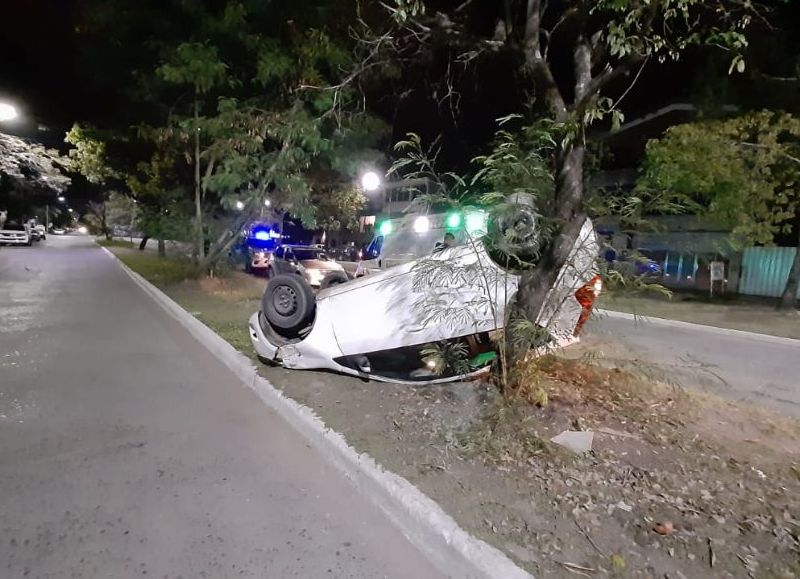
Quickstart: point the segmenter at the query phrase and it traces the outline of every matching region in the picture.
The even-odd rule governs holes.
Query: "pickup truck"
[[[0,229],[0,245],[19,245],[32,246],[32,238],[29,230],[27,226],[11,222],[4,224],[3,229]]]

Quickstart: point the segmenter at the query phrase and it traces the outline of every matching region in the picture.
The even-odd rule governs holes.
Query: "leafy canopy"
[[[649,143],[643,174],[638,185],[641,191],[664,193],[695,211],[705,213],[732,227],[734,231],[750,243],[772,244],[778,234],[790,232],[800,204],[800,119],[788,114],[764,111],[725,120],[714,120],[671,127],[662,139]]]

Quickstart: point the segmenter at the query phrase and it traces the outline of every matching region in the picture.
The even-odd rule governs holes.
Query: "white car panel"
[[[513,302],[519,281],[519,276],[504,271],[490,259],[481,242],[450,248],[422,259],[400,265],[320,291],[316,297],[316,311],[313,326],[306,337],[285,345],[282,339],[271,339],[261,326],[258,312],[250,319],[250,333],[255,349],[261,357],[279,362],[287,368],[306,369],[327,369],[363,376],[362,372],[341,365],[334,360],[344,356],[354,356],[431,343],[502,329],[505,317],[505,304]],[[587,220],[565,266],[562,270],[537,321],[550,332],[557,343],[570,343],[582,310],[574,294],[596,275],[597,240],[591,222]],[[454,272],[452,276],[431,285],[420,284],[419,271],[429,261],[441,261]],[[437,309],[448,313],[433,320],[428,316]],[[440,378],[433,377],[428,382],[441,382],[464,377]],[[370,377],[382,380],[405,382],[371,374]]]

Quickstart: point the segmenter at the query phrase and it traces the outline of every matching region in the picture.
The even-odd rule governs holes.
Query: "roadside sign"
[[[724,262],[719,261],[715,261],[710,263],[710,277],[712,282],[719,281],[724,281],[725,277],[725,266]]]
[[[709,263],[710,275],[710,282],[709,286],[710,294],[713,298],[714,292],[714,283],[720,283],[721,291],[724,292],[725,286],[725,263],[721,261],[714,261]]]

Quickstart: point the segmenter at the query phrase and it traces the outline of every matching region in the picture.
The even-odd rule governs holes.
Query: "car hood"
[[[333,261],[329,261],[313,259],[314,260],[302,260],[299,262],[304,268],[308,269],[312,269],[328,271],[343,271],[343,267],[338,263]]]

